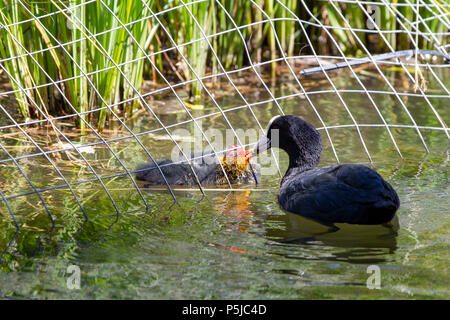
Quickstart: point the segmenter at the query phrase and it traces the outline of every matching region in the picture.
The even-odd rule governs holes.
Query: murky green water
[[[73,186],[91,221],[85,224],[83,214],[67,188],[41,192],[56,221],[56,227],[51,229],[48,217],[36,195],[10,199],[9,203],[23,229],[17,233],[4,203],[0,203],[0,249],[3,253],[0,266],[0,297],[19,298],[98,298],[291,299],[347,299],[450,298],[449,240],[449,142],[443,130],[420,129],[431,152],[427,155],[416,131],[410,128],[391,128],[392,134],[405,159],[400,158],[385,128],[361,127],[361,133],[374,162],[373,167],[391,183],[400,196],[401,205],[392,229],[381,226],[342,226],[338,232],[326,234],[323,226],[280,209],[276,199],[280,177],[276,174],[264,177],[260,186],[240,186],[252,190],[228,191],[206,191],[207,198],[197,191],[176,191],[179,204],[174,205],[171,196],[165,191],[142,192],[150,208],[142,212],[142,199],[126,176],[104,180],[120,212],[128,212],[116,217],[114,208],[98,181]],[[369,163],[355,127],[328,130],[341,162]],[[310,96],[327,126],[352,124],[351,119],[334,93],[322,93]],[[33,182],[41,188],[59,185],[63,182],[42,156],[18,160]],[[358,124],[380,123],[379,116],[364,94],[348,92],[342,95]],[[410,125],[408,115],[394,95],[373,94],[374,100],[389,124]],[[1,162],[1,187],[6,197],[31,190],[12,162]],[[441,127],[434,113],[423,98],[401,96],[419,126]],[[96,178],[75,154],[69,166],[65,152],[52,158],[70,182]],[[111,142],[111,147],[130,170],[148,158],[132,139]],[[96,153],[84,155],[103,177],[120,171],[120,165],[105,147],[94,145]],[[305,99],[295,97],[278,102],[286,114],[300,115],[318,127],[323,126]],[[162,130],[139,136],[157,158],[169,155],[173,144],[165,138]],[[239,108],[226,113],[234,128],[258,127],[248,108]],[[16,157],[38,151],[26,139],[16,140],[3,137],[1,143],[16,146],[9,151]],[[279,108],[274,102],[254,105],[253,110],[263,127]],[[128,122],[135,132],[157,129],[159,125],[150,117],[140,116]],[[381,289],[368,289],[366,285],[369,265],[378,265],[381,271]],[[81,272],[81,289],[67,289],[69,265],[77,265]],[[436,98],[430,102],[445,121],[449,122],[448,99]],[[217,100],[226,110],[244,104],[236,95],[226,94]],[[166,125],[188,120],[186,113],[176,112],[160,115]],[[336,163],[331,146],[322,129],[325,150],[321,165]],[[261,87],[244,95],[250,103],[270,98]],[[203,127],[227,128],[226,122],[220,116],[203,120]],[[275,96],[294,94],[295,83],[286,78]],[[363,81],[371,90],[388,90],[379,79],[367,76]],[[335,81],[340,89],[359,89],[351,79],[343,77]],[[429,94],[445,94],[441,88],[429,78]],[[193,111],[194,117],[218,111],[211,103],[203,110]],[[96,142],[96,138],[88,135],[79,139],[80,143]],[[110,137],[126,136],[124,129],[119,127]],[[281,173],[286,169],[286,156],[280,153]],[[390,74],[392,83],[400,85],[402,77]],[[46,151],[53,147],[43,140],[39,142]],[[314,89],[329,90],[326,84]],[[183,126],[193,131],[192,123]],[[398,90],[413,92],[410,87]],[[0,159],[9,159],[3,152]],[[164,101],[174,98],[165,96]]]

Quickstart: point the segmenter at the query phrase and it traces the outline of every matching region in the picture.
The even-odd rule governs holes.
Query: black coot
[[[318,168],[322,150],[321,136],[314,127],[299,117],[291,116],[275,116],[269,123],[266,136],[258,142],[254,150],[256,154],[261,152],[271,147],[277,147],[287,152],[289,156],[289,167],[281,182],[280,190],[278,198],[280,204],[286,210],[315,220],[325,225],[334,227],[334,223],[345,223],[370,225],[387,223],[391,221],[400,204],[399,199],[394,189],[375,171],[363,165],[355,164],[340,164]]]
[[[205,152],[195,153],[191,155],[191,166],[183,157],[174,161],[170,160],[160,160],[156,161],[169,185],[193,185],[197,184],[197,179],[203,185],[218,185],[227,184],[228,182],[224,175],[223,168],[231,184],[258,183],[260,178],[260,166],[255,163],[250,163],[250,153],[237,146],[231,146],[229,151],[223,157],[219,156],[222,162],[222,167],[218,162],[217,157],[211,152]],[[165,185],[166,183],[163,177],[154,162],[138,166],[136,176],[138,180],[145,181],[146,185]]]

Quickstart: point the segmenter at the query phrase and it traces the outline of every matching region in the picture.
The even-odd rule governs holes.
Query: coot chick
[[[224,169],[231,184],[258,183],[260,179],[260,166],[255,163],[250,163],[251,154],[239,147],[234,145],[229,148],[230,150],[225,155],[221,157],[222,167],[218,163],[217,158],[212,151],[206,152],[195,153],[191,155],[191,167],[184,157],[174,161],[170,160],[160,160],[156,161],[164,175],[169,185],[197,185],[195,174],[202,185],[220,185],[229,183],[228,182],[221,167]],[[147,182],[147,185],[166,185],[165,181],[157,167],[154,163],[142,164],[137,168],[136,179]]]
[[[254,151],[257,154],[272,147],[277,147],[287,152],[289,156],[289,167],[281,182],[278,200],[282,207],[287,211],[298,214],[335,228],[334,223],[343,223],[369,225],[382,224],[390,222],[399,206],[400,202],[396,192],[377,172],[363,165],[355,164],[339,164],[318,168],[322,150],[322,143],[320,134],[312,125],[298,117],[292,116],[276,116],[269,122],[266,135],[256,145]],[[274,137],[278,133],[278,140]]]

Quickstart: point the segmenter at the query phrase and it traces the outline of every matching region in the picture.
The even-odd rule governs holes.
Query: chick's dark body
[[[227,179],[224,174],[226,174],[230,183],[234,184],[247,183],[258,183],[260,179],[260,166],[255,163],[247,165],[245,169],[237,175],[234,175],[230,172],[226,170],[228,166],[224,166],[225,173],[218,161],[216,156],[212,153],[203,153],[191,154],[190,165],[185,159],[181,158],[175,161],[166,159],[156,161],[157,165],[151,163],[140,165],[137,169],[136,177],[138,180],[145,181],[147,185],[165,185],[166,183],[170,185],[195,185],[199,183],[207,185],[219,185],[228,183]],[[163,174],[162,176],[160,170]]]

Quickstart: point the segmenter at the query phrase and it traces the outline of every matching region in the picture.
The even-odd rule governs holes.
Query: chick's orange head
[[[237,145],[233,145],[228,148],[229,149],[223,158],[223,161],[228,164],[235,164],[246,165],[249,161],[252,155],[249,150],[245,150],[241,147]]]

